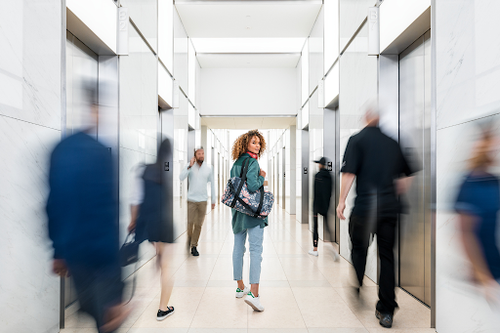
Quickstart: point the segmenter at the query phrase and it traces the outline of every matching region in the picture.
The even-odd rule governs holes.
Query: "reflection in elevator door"
[[[89,126],[90,124],[90,113],[91,103],[97,100],[97,96],[90,96],[89,92],[93,90],[97,95],[98,85],[98,56],[84,44],[67,30],[66,51],[66,94],[65,135],[69,136]],[[64,289],[64,308],[70,305],[78,299],[71,278],[65,278]],[[94,132],[93,135],[97,136],[97,132]]]
[[[89,48],[67,30],[66,56],[66,90],[67,108],[65,116],[66,120],[66,137],[89,126],[91,122],[90,115],[90,111],[92,99],[96,101],[98,96],[89,96],[89,91],[94,89],[97,95],[98,81],[98,56]],[[97,132],[91,134],[97,135]]]
[[[431,122],[430,115],[431,97],[430,76],[431,72],[430,59],[430,30],[400,54],[399,66],[400,74],[399,88],[400,92],[400,140],[402,151],[409,160],[414,169],[418,171],[413,178],[411,187],[402,199],[403,207],[406,207],[400,217],[400,231],[399,236],[400,246],[399,251],[400,286],[426,304],[431,305],[431,231],[430,200],[431,180],[430,176],[431,156],[430,129]]]

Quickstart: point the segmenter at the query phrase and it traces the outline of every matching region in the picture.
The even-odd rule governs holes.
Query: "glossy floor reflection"
[[[327,245],[320,242],[319,257],[313,257],[307,254],[312,242],[307,226],[299,224],[278,206],[269,219],[269,226],[265,231],[264,249],[260,291],[265,311],[261,313],[255,312],[240,299],[233,297],[236,285],[232,278],[232,267],[231,256],[233,243],[230,209],[220,205],[215,210],[207,215],[198,247],[201,256],[195,257],[186,254],[185,233],[174,246],[171,274],[176,281],[170,304],[176,308],[175,314],[161,322],[156,321],[159,299],[159,276],[153,259],[138,271],[137,290],[133,300],[135,310],[118,333],[267,333],[372,333],[389,331],[380,326],[374,314],[374,309],[377,298],[377,286],[367,278],[360,299],[356,298],[351,287],[352,266],[342,257],[339,262],[334,262],[332,256],[328,254]],[[406,293],[398,289],[397,294],[400,309],[396,314],[392,332],[424,333],[435,331],[430,328],[430,310]],[[77,313],[67,317],[65,333],[86,333],[95,332],[92,321]],[[248,251],[245,258],[244,277],[248,282]]]

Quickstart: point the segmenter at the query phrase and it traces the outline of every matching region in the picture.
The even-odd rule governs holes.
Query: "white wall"
[[[205,115],[236,115],[240,114],[253,115],[271,115],[296,114],[297,108],[293,97],[296,93],[296,83],[297,77],[295,68],[280,68],[276,69],[270,68],[201,68],[201,99],[200,114]]]
[[[500,10],[500,2],[496,1],[491,2],[468,0],[454,1],[436,0],[434,34],[436,45],[434,58],[436,70],[437,156],[437,172],[436,289],[437,330],[441,333],[484,332],[500,332],[498,309],[492,310],[486,302],[480,289],[470,282],[470,268],[461,244],[457,230],[458,218],[450,208],[456,196],[456,189],[465,171],[465,162],[470,156],[472,142],[476,137],[476,126],[481,122],[489,122],[495,124],[495,133],[499,136],[500,76],[500,32],[497,21],[497,14]],[[498,175],[500,162],[497,160],[494,172]]]
[[[54,146],[61,138],[61,99],[62,95],[61,74],[61,49],[66,36],[61,29],[61,1],[47,1],[51,4],[41,6],[38,0],[2,1],[0,13],[0,109],[0,206],[0,226],[2,233],[0,244],[0,331],[5,332],[58,332],[59,280],[51,271],[52,250],[47,235],[47,222],[45,207],[48,190],[47,185],[49,156]]]

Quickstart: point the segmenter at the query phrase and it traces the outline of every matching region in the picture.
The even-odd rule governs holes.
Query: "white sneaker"
[[[307,253],[313,256],[316,256],[317,258],[318,254],[318,251],[311,250]]]
[[[246,294],[250,292],[250,289],[248,287],[244,287],[244,290],[242,290],[239,288],[236,289],[235,297],[237,298],[241,298],[246,295]]]
[[[339,261],[340,259],[340,257],[336,249],[332,246],[330,248],[331,254],[335,262]]]
[[[264,307],[261,305],[260,300],[260,295],[259,297],[255,297],[252,293],[253,292],[248,292],[247,296],[245,298],[245,303],[246,303],[253,308],[254,312],[255,311],[261,312],[264,311]]]

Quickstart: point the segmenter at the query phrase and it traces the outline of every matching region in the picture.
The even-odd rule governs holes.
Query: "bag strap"
[[[136,287],[137,282],[136,281],[137,276],[138,266],[139,261],[137,261],[135,265],[135,269],[133,273],[133,280],[131,296],[125,304],[125,305],[130,303],[135,293]],[[127,243],[130,236],[131,237],[133,234],[134,240],[135,243],[136,236],[135,231],[131,231],[127,236],[124,243]]]
[[[248,158],[243,162],[242,167],[242,169],[240,174],[240,178],[241,180],[239,185],[236,191],[235,192],[235,196],[230,206],[232,208],[234,208],[236,201],[239,197],[239,195],[244,184],[246,180],[246,176],[248,171],[248,167],[250,158]]]
[[[261,216],[260,215],[263,205],[264,195],[264,186],[261,186],[260,189],[259,188],[261,194],[260,199],[259,206],[255,214],[255,217]]]

